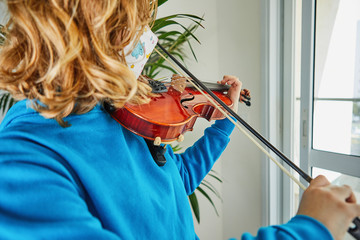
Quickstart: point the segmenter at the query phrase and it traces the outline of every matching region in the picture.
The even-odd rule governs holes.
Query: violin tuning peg
[[[182,142],[184,139],[184,135],[180,134],[178,138],[177,139],[178,142]]]
[[[156,137],[153,144],[156,146],[160,146],[161,142],[161,137]]]
[[[247,105],[246,106],[250,107],[251,106],[251,102],[249,101],[245,101],[243,102]]]

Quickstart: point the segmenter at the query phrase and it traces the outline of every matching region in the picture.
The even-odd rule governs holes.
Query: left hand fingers
[[[235,101],[239,101],[240,99],[240,94],[242,86],[242,82],[235,76],[229,75],[225,75],[222,80],[217,83],[219,83],[225,85],[225,84],[230,85],[230,87],[228,91],[228,95],[233,102]]]
[[[231,85],[231,87],[233,87],[240,88],[241,90],[242,82],[235,76],[229,75],[225,75],[221,81],[218,81],[219,85],[220,84],[226,85],[225,84]]]
[[[240,95],[242,84],[242,83],[237,77],[229,75],[225,75],[222,80],[217,83],[225,85],[226,84],[230,85],[230,89],[229,87],[227,94],[230,99],[232,102],[233,103],[232,108],[237,113],[238,103],[240,99]]]
[[[250,90],[246,89],[242,89],[241,91],[241,95],[248,96],[250,96]]]

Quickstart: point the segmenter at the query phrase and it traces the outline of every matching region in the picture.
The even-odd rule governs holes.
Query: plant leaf
[[[158,6],[160,6],[169,0],[158,0]]]
[[[200,187],[199,187],[195,190],[197,190],[207,198],[208,200],[212,205],[218,217],[219,215],[217,209],[214,203],[209,195]]]
[[[222,201],[222,198],[220,194],[217,190],[211,183],[206,180],[203,180],[201,183],[201,185],[205,186],[207,188],[212,192]]]
[[[197,62],[197,58],[191,44],[189,40],[187,39],[188,44],[193,56]]]
[[[179,23],[173,20],[168,20],[164,19],[162,20],[157,22],[156,20],[152,28],[152,30],[155,34],[158,30],[171,25],[180,25]]]
[[[173,152],[177,152],[181,150],[183,148],[179,145],[181,144],[178,144],[174,146],[172,144],[171,147],[173,151]]]
[[[211,173],[208,174],[208,175],[214,178],[220,182],[221,184],[223,182],[219,177]]]
[[[8,102],[8,101],[10,94],[6,93],[5,92],[2,96],[1,101],[2,110],[2,114],[5,114],[7,110]]]
[[[155,63],[154,66],[164,68],[162,69],[166,69],[176,74],[177,73],[173,68],[163,64],[159,64]]]
[[[6,114],[6,113],[17,101],[14,99],[12,97],[9,92],[0,92],[0,109],[2,113],[2,114]]]
[[[198,223],[200,223],[200,211],[198,202],[195,192],[192,193],[192,194],[188,196],[190,201],[191,206],[193,210],[193,212],[195,216]]]
[[[164,32],[162,31],[157,33],[159,34],[158,37],[159,39],[166,40],[174,40],[170,38],[168,38],[166,37],[171,36],[182,35],[182,33],[178,31],[174,31]]]
[[[152,25],[152,30],[155,34],[158,30],[170,25],[178,25],[183,27],[184,28],[185,28],[182,24],[174,20],[176,18],[183,18],[191,21],[195,23],[196,23],[197,26],[202,26],[200,27],[204,28],[201,23],[202,20],[203,22],[203,19],[199,17],[194,15],[184,14],[174,14],[176,15],[171,15],[166,17],[160,18],[155,20],[153,26]]]

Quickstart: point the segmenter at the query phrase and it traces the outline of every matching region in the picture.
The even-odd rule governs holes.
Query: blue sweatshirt
[[[164,167],[159,167],[152,158],[144,139],[128,131],[114,120],[98,106],[86,114],[69,116],[65,119],[72,127],[62,128],[55,120],[46,119],[27,106],[26,101],[21,101],[11,108],[0,126],[0,239],[8,240],[47,239],[87,239],[91,240],[134,239],[197,239],[194,229],[191,210],[187,196],[193,192],[212,167],[229,142],[229,136],[233,129],[233,124],[227,120],[216,121],[213,125],[205,130],[204,136],[182,154],[174,154],[169,146],[165,155],[167,162]],[[312,239],[307,236],[316,236],[316,239],[331,239],[329,232],[319,222],[304,216],[298,216],[285,225],[260,229],[258,239]],[[242,239],[254,239],[250,235],[244,234]]]

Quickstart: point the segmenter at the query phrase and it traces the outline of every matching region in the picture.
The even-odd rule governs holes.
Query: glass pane
[[[360,155],[360,115],[359,111],[360,87],[360,0],[316,0],[316,25],[315,48],[314,89],[314,107],[313,130],[313,148],[328,151],[345,154]]]
[[[353,148],[352,146],[352,135],[353,117],[351,113],[353,103],[349,102],[333,101],[315,101],[314,108],[313,137],[313,148],[316,149],[329,151],[338,153],[360,155],[354,151],[358,150],[355,143]],[[360,137],[354,135],[354,136],[354,141]]]
[[[360,203],[360,178],[358,178],[343,174],[336,172],[314,167],[312,169],[312,177],[314,178],[319,175],[324,175],[332,184],[340,186],[344,185],[348,185],[352,188],[357,200],[357,203]],[[347,233],[344,239],[345,240],[353,240],[354,238],[348,234]]]

